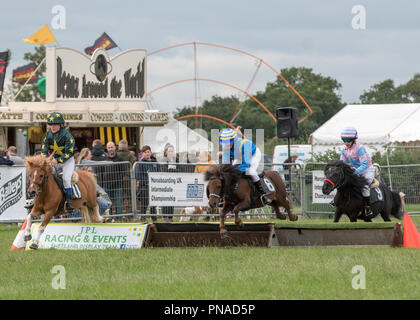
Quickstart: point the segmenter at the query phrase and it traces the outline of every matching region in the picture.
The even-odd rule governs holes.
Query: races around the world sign
[[[26,174],[25,167],[16,166],[0,166],[0,221],[21,220],[25,219],[27,215],[27,210],[23,207],[26,203]]]
[[[204,181],[204,175],[200,173],[180,173],[174,172],[168,173],[158,172],[160,173],[153,172],[149,172],[149,206],[206,206],[208,202],[206,192],[207,182]]]
[[[333,200],[335,195],[336,195],[336,190],[334,190],[328,195],[324,195],[322,192],[322,188],[324,181],[325,177],[323,171],[319,170],[317,170],[312,172],[313,183],[312,184],[312,203],[329,203]]]
[[[148,226],[147,224],[77,224],[49,223],[40,238],[39,249],[47,249],[51,248],[60,249],[105,249],[109,248],[118,249],[137,249],[143,246]],[[32,240],[27,242],[26,249],[29,249],[30,245],[37,233],[40,223],[34,223],[31,228]]]

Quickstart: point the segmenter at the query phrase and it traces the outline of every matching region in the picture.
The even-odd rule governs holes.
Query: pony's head
[[[325,166],[324,173],[325,177],[322,189],[323,194],[327,194],[331,193],[334,189],[342,187],[350,187],[359,190],[366,184],[365,178],[360,175],[354,174],[354,170],[352,167],[340,160],[332,160]]]
[[[235,167],[229,164],[223,164],[214,166],[205,172],[205,181],[208,181],[207,190],[207,196],[209,200],[208,204],[211,208],[215,208],[219,203],[221,198],[223,198],[229,191],[229,187],[235,185],[239,180],[241,176],[241,172]]]
[[[39,194],[42,190],[46,181],[47,181],[48,177],[52,172],[51,161],[53,157],[53,153],[50,157],[47,157],[42,154],[25,158],[25,165],[28,171],[30,182],[28,189],[28,194],[33,197]]]
[[[212,208],[216,208],[219,203],[220,199],[224,196],[224,182],[222,174],[220,170],[220,165],[214,166],[205,172],[204,177],[205,181],[208,181],[207,188],[208,205]]]
[[[331,193],[335,189],[341,187],[344,183],[347,175],[352,175],[353,171],[350,166],[346,164],[340,160],[332,160],[327,163],[324,169],[324,173],[325,177],[322,189],[323,194],[327,195]]]

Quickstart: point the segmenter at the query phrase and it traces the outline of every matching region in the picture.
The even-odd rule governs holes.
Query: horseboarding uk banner
[[[323,171],[319,170],[314,170],[316,171],[312,171],[312,203],[329,203],[333,200],[335,196],[337,191],[333,190],[329,195],[324,195],[322,192],[322,187],[324,182],[325,176]]]
[[[0,221],[23,220],[27,217],[27,210],[23,207],[26,203],[26,171],[24,166],[0,166]]]
[[[207,184],[204,180],[204,175],[201,173],[192,173],[170,172],[166,173],[160,172],[149,172],[149,206],[207,206],[208,202],[206,192]]]
[[[81,249],[105,249],[109,248],[116,249],[137,249],[143,247],[148,227],[148,224],[127,224],[123,223],[119,224],[75,224],[49,223],[40,238],[39,245],[39,249],[47,249],[51,248],[60,249],[70,249],[74,250]],[[40,223],[34,223],[31,227],[32,240],[27,242],[26,248],[27,250],[36,236]]]

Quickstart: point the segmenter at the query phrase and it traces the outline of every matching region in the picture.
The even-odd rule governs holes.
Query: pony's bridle
[[[42,192],[43,188],[45,184],[48,179],[48,175],[46,171],[39,166],[35,166],[35,168],[40,169],[44,172],[44,176],[41,183],[38,183],[38,182],[34,180],[30,182],[30,185],[33,184],[38,186],[39,188],[38,192],[36,192],[37,195]]]
[[[344,174],[342,168],[340,171],[340,177],[339,181],[343,181],[342,182],[341,184],[336,186],[337,185],[330,180],[331,179],[326,178],[322,181],[325,181],[331,184],[333,188],[333,191],[336,187],[337,189],[340,188],[344,183],[344,179],[340,179],[343,178]]]
[[[221,194],[211,193],[208,192],[208,187],[207,190],[207,197],[213,196],[219,198],[219,199],[223,197],[225,192],[224,193],[225,186],[224,179],[222,178],[213,177],[209,179],[210,181],[213,180],[220,179],[222,185],[221,188]]]

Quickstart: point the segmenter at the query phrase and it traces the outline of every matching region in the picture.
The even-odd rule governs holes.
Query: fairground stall
[[[33,153],[41,148],[41,144],[46,132],[46,119],[49,112],[56,111],[63,113],[66,123],[75,139],[78,151],[85,147],[91,147],[93,139],[100,139],[104,145],[109,141],[118,143],[120,139],[127,139],[130,146],[139,149],[142,144],[142,131],[145,126],[161,126],[167,123],[169,119],[169,114],[155,110],[146,110],[146,79],[147,62],[146,51],[142,49],[136,49],[125,51],[111,58],[105,49],[97,49],[90,57],[78,51],[68,48],[48,47],[46,51],[46,89],[45,102],[10,102],[8,106],[0,108],[0,149],[5,149],[11,145],[17,146],[19,155],[24,156]]]

